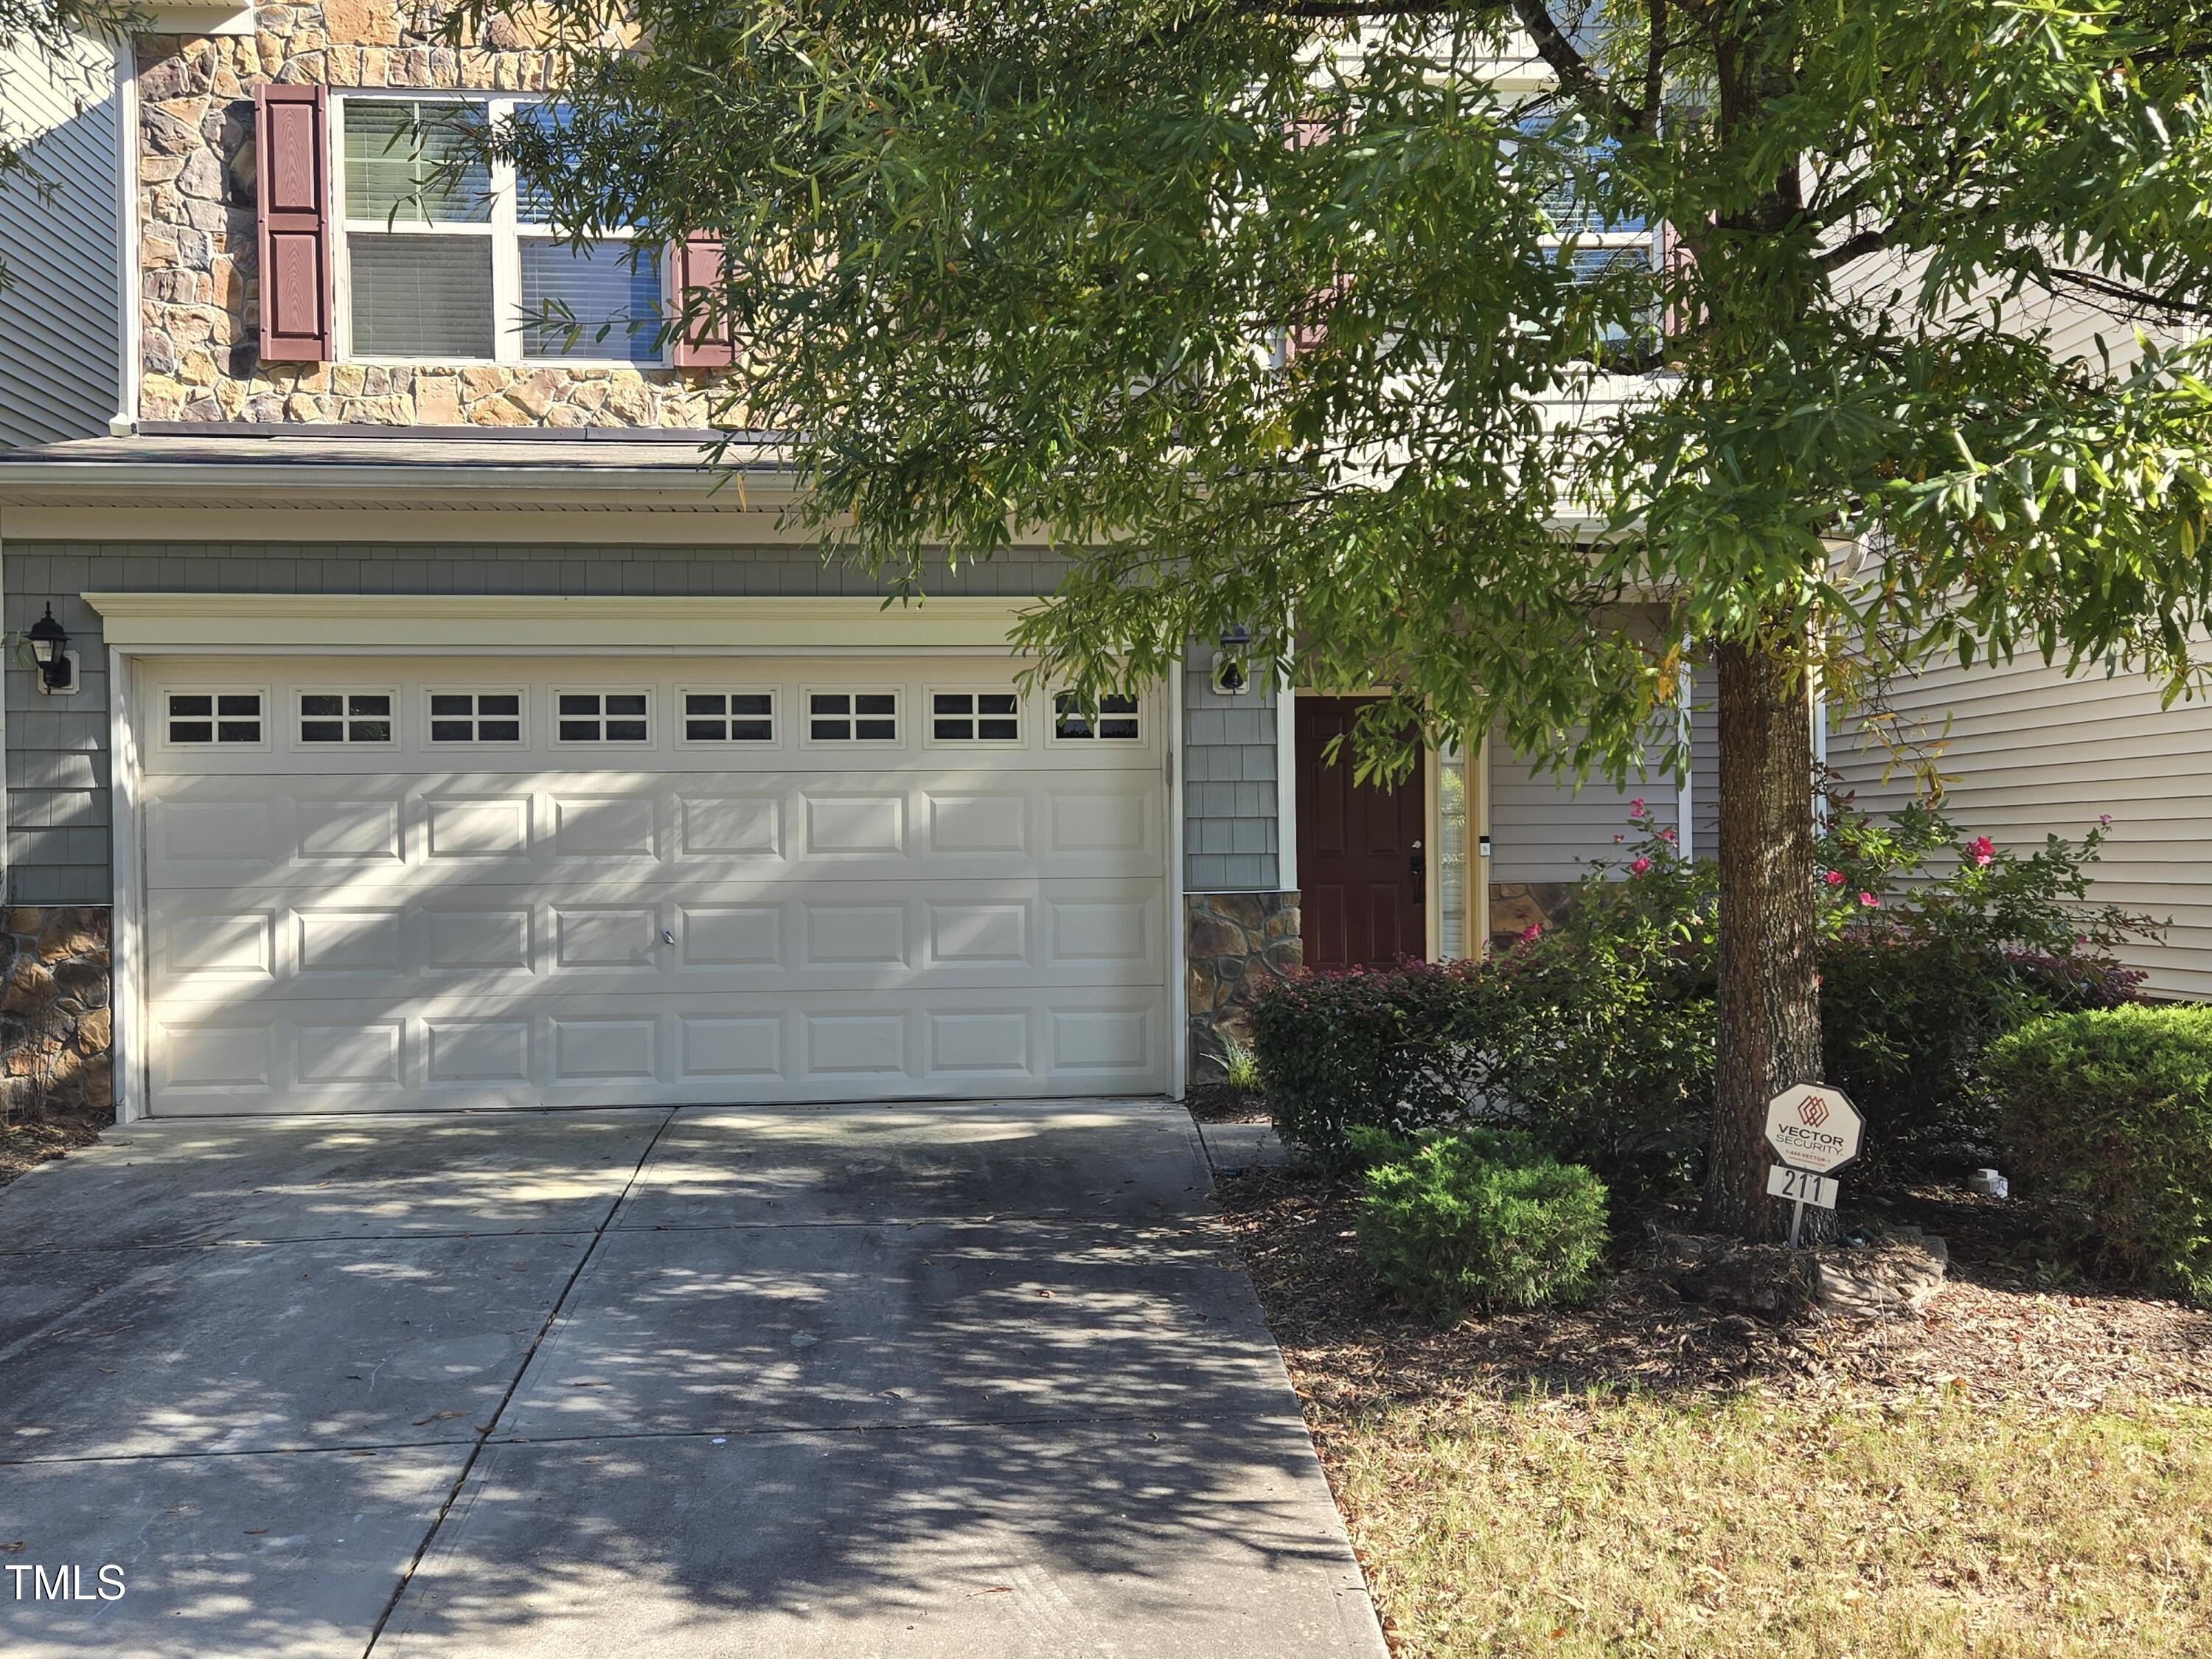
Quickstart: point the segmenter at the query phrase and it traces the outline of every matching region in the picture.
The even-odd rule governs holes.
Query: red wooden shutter
[[[688,291],[703,289],[714,313],[720,310],[723,270],[723,244],[717,239],[695,237],[672,250],[670,260],[672,301],[679,319],[684,315]],[[678,368],[727,368],[734,363],[734,349],[726,319],[702,318],[683,325],[672,342],[672,362]]]
[[[260,319],[260,356],[264,362],[327,362],[332,355],[332,299],[327,96],[323,86],[264,84],[256,88]]]

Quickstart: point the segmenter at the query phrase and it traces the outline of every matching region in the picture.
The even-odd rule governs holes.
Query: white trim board
[[[946,597],[900,605],[867,596],[817,598],[582,597],[388,594],[342,596],[88,592],[83,599],[101,615],[106,644],[133,654],[216,653],[228,655],[336,652],[360,654],[730,653],[792,655],[847,653],[1012,650],[1008,635],[1019,616],[1045,602],[1036,598]]]

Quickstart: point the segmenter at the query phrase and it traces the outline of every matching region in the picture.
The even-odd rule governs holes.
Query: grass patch
[[[2212,1654],[2212,1409],[2166,1404],[2096,1413],[1864,1400],[1787,1401],[1753,1394],[1729,1398],[1483,1398],[1390,1404],[1315,1425],[1399,1659],[1498,1655],[1865,1659]]]

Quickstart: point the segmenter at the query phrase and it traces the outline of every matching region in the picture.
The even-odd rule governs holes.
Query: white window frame
[[[785,748],[787,731],[780,687],[756,684],[700,684],[678,687],[671,718],[678,744],[714,752],[754,753]],[[689,711],[686,700],[693,695],[731,697],[740,696],[767,696],[770,735],[766,740],[722,738],[693,738],[688,735]],[[737,715],[726,713],[718,716],[697,716],[702,719],[720,718],[726,727],[735,720],[757,720],[757,714]]]
[[[529,712],[531,699],[527,687],[501,685],[475,686],[447,684],[424,686],[422,692],[422,747],[453,752],[482,750],[511,751],[529,748]],[[513,741],[483,739],[473,735],[483,718],[476,702],[472,701],[470,719],[472,735],[467,741],[441,740],[434,736],[434,702],[438,696],[466,696],[477,700],[487,696],[514,696],[517,700],[518,738]]]
[[[801,745],[836,752],[856,750],[891,750],[907,748],[910,729],[904,686],[895,684],[817,684],[800,687],[797,717]],[[861,696],[888,695],[893,698],[894,738],[859,738],[856,723],[862,719],[881,719],[880,715],[861,715],[856,704],[845,718],[854,725],[856,735],[844,738],[817,738],[813,734],[812,698],[817,695],[842,695],[856,699]]]
[[[650,750],[656,746],[657,712],[654,689],[650,685],[578,686],[555,686],[550,689],[547,727],[551,748],[557,750],[595,751]],[[606,711],[606,699],[611,696],[642,696],[645,705],[646,736],[641,739],[607,738],[604,734],[610,720],[636,718],[629,715],[611,716]],[[560,733],[563,719],[586,719],[595,720],[603,735],[593,738],[567,738]],[[599,699],[599,711],[592,716],[563,715],[561,706],[562,696],[592,696]]]
[[[289,687],[289,722],[287,737],[292,748],[319,753],[369,750],[397,750],[400,745],[402,696],[397,687],[377,685],[339,686],[324,684]],[[390,737],[381,742],[353,739],[349,729],[356,718],[369,719],[374,716],[356,717],[346,712],[336,716],[307,716],[300,707],[301,699],[310,696],[336,696],[346,700],[355,696],[378,696],[388,698]],[[336,741],[310,740],[303,736],[301,727],[308,719],[326,720],[336,718],[349,731]]]
[[[1107,718],[1134,720],[1138,726],[1135,737],[1106,737],[1095,730],[1080,735],[1063,735],[1060,729],[1061,716],[1060,698],[1075,695],[1070,691],[1060,690],[1053,692],[1048,705],[1048,738],[1053,744],[1132,748],[1145,746],[1152,740],[1152,721],[1147,696],[1139,696],[1131,699],[1134,708],[1128,711],[1107,712],[1102,707],[1097,719],[1102,720]]]
[[[548,102],[544,97],[458,91],[362,88],[334,93],[329,125],[331,156],[335,357],[337,362],[392,367],[469,367],[491,364],[519,368],[621,368],[649,369],[667,366],[668,344],[663,340],[656,355],[643,359],[587,355],[591,342],[580,334],[574,354],[532,355],[524,350],[526,327],[521,318],[520,244],[526,240],[552,240],[551,228],[519,221],[516,174],[512,161],[498,159],[489,167],[489,217],[483,222],[422,222],[350,218],[346,204],[345,105],[352,100],[471,105],[483,110],[487,123],[498,123],[518,111]],[[388,231],[412,234],[459,235],[488,240],[491,246],[493,355],[489,357],[368,356],[354,349],[352,275],[349,234],[382,234]],[[609,228],[594,234],[594,241],[634,240],[628,228]]]
[[[924,746],[961,750],[1009,750],[1024,747],[1028,732],[1027,699],[1012,684],[982,685],[969,684],[925,686],[922,695],[921,738]],[[986,696],[1012,696],[1015,701],[1016,736],[1010,738],[939,738],[935,732],[935,699],[939,694],[978,698]],[[965,718],[979,725],[985,719],[999,720],[1007,717],[997,714],[987,715],[973,710]]]
[[[208,686],[189,685],[164,686],[156,692],[155,716],[159,724],[157,746],[167,752],[182,754],[249,753],[269,751],[272,747],[270,716],[274,701],[268,685],[232,684]],[[261,737],[257,742],[223,741],[219,734],[222,719],[219,700],[211,703],[208,720],[216,731],[208,742],[172,742],[170,736],[172,720],[169,700],[173,696],[208,696],[213,699],[248,695],[259,697]]]

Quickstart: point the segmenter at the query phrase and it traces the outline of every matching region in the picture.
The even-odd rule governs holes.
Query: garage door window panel
[[[651,693],[646,690],[629,689],[617,690],[555,691],[555,746],[562,748],[644,747],[651,743]]]
[[[1022,739],[1019,696],[1013,690],[960,690],[933,689],[929,694],[930,720],[926,738],[931,744],[1018,746]]]
[[[681,695],[684,718],[682,737],[685,744],[769,745],[776,742],[775,693],[763,689],[684,690]]]
[[[258,749],[265,748],[265,692],[260,690],[198,689],[163,693],[163,739],[166,746],[187,749],[207,748]]]
[[[388,690],[372,691],[315,690],[301,691],[297,696],[298,739],[304,747],[391,746],[396,739],[395,694]]]
[[[1122,696],[1103,696],[1096,700],[1096,708],[1076,693],[1061,692],[1055,695],[1054,735],[1056,741],[1083,741],[1130,743],[1143,740],[1138,702],[1134,698]]]
[[[432,744],[518,748],[525,742],[521,691],[433,690],[428,696],[428,730]]]
[[[810,744],[846,745],[894,745],[900,741],[898,693],[895,690],[878,688],[848,690],[810,689],[807,693],[807,739]]]

